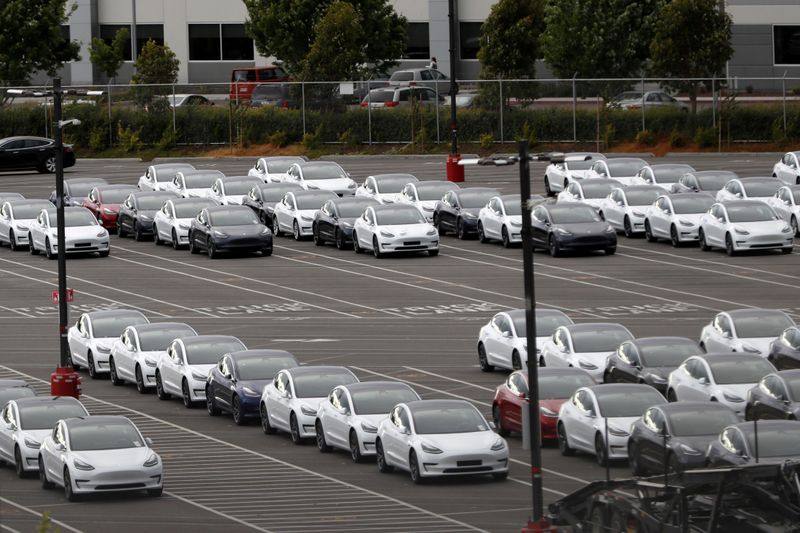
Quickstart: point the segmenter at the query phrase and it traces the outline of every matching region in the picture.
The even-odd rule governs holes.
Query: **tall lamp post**
[[[448,180],[452,182],[464,182],[464,170],[463,166],[459,165],[460,157],[458,150],[458,134],[456,104],[456,95],[458,91],[456,80],[456,25],[455,0],[448,0],[449,40],[450,84],[449,96],[450,94],[450,111],[451,149],[446,162],[446,175]]]

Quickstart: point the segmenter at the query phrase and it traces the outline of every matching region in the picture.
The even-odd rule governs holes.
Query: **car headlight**
[[[380,233],[382,236],[390,238],[395,237],[395,235],[387,231],[382,230]]]
[[[787,224],[785,224],[781,230],[781,232],[786,233],[790,233],[792,232],[792,228]]]
[[[96,346],[97,351],[101,353],[106,353],[106,354],[111,352],[111,348],[104,345],[98,344]]]
[[[761,353],[758,349],[746,343],[741,343],[741,347],[743,351],[756,354]]]
[[[101,238],[106,236],[109,234],[105,231],[103,231],[96,234],[96,237]]]
[[[727,392],[723,392],[723,397],[728,401],[735,403],[740,403],[745,401],[745,400],[738,396]]]
[[[353,224],[347,222],[341,221],[339,222],[340,226],[344,229],[351,229],[353,226]]]
[[[214,230],[213,233],[216,236],[222,238],[227,238],[229,235],[226,233],[222,231],[216,230]]]
[[[681,443],[677,446],[680,450],[680,451],[687,455],[699,456],[704,454],[703,452],[695,449],[685,444]]]
[[[551,418],[556,418],[558,417],[558,413],[552,410],[545,407],[540,407],[541,414],[546,417]]]
[[[491,447],[492,452],[493,451],[499,451],[505,449],[506,445],[504,439],[500,438],[498,438],[493,444]]]
[[[362,421],[360,425],[362,430],[368,433],[377,433],[378,428],[375,426],[364,421]]]
[[[636,217],[643,218],[645,217],[645,214],[639,211],[632,211],[631,214]]]
[[[556,229],[555,227],[555,232],[560,235],[566,236],[570,236],[573,234],[572,233],[562,228],[558,227]]]
[[[428,236],[433,236],[437,235],[437,231],[434,227],[434,229],[430,229],[426,234]]]
[[[464,212],[463,214],[462,212],[462,218],[465,219],[470,220],[478,218],[474,215],[468,212]]]
[[[143,221],[151,221],[152,219],[152,217],[145,215],[139,215],[139,218]]]
[[[444,452],[443,451],[436,447],[428,444],[422,441],[421,445],[421,449],[425,452],[431,454],[441,454]]]
[[[358,186],[357,185],[354,181],[351,180],[348,185],[347,188],[350,189],[354,189]]]
[[[190,229],[190,225],[189,224],[179,223],[178,225],[180,229],[184,230],[188,230]]]
[[[192,378],[198,381],[206,381],[208,375],[204,375],[198,372],[197,372],[192,371],[191,374]]]
[[[259,392],[252,388],[245,385],[242,389],[245,394],[254,396],[258,396],[262,395]]]
[[[680,225],[690,227],[694,225],[691,221],[684,219],[679,219],[678,222]]]
[[[748,235],[751,233],[750,232],[742,228],[738,227],[734,227],[734,232],[740,235]]]
[[[608,428],[608,433],[614,436],[623,437],[625,437],[630,436],[628,432],[620,428],[614,427],[616,426],[609,425]]]
[[[29,227],[21,225],[17,225],[17,229],[20,231],[25,232],[29,231]]]
[[[80,470],[87,471],[94,470],[93,466],[81,460],[74,457],[73,462],[74,467]]]
[[[152,467],[157,465],[159,461],[158,456],[154,453],[153,452],[143,464],[144,467]]]
[[[260,234],[263,236],[267,236],[271,234],[271,230],[270,229],[265,227],[261,232]]]
[[[300,218],[305,221],[309,222],[313,221],[313,218],[307,215],[300,215]]]
[[[616,230],[610,225],[606,227],[604,231],[606,233],[615,233]]]
[[[646,378],[655,383],[666,383],[667,379],[663,376],[657,374],[651,373],[645,375],[645,379]]]
[[[27,447],[35,449],[39,449],[41,445],[42,444],[38,441],[29,437],[25,437],[24,439],[24,443]]]
[[[156,367],[157,365],[157,361],[149,358],[146,358],[144,359],[146,366],[151,367]]]
[[[112,210],[108,208],[104,208],[103,211],[106,214],[108,214],[111,215],[116,213]]]
[[[309,416],[316,416],[317,411],[309,406],[305,405],[301,405],[301,411],[304,415]]]
[[[319,190],[319,186],[307,183],[306,185],[308,190]]]
[[[580,367],[587,370],[595,370],[599,367],[593,364],[583,360],[579,360],[578,362]]]

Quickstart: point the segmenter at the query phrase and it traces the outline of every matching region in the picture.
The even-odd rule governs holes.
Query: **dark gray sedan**
[[[607,222],[603,221],[593,207],[587,204],[571,202],[557,204],[542,204],[537,206],[532,213],[532,239],[534,248],[544,248],[554,257],[562,255],[566,251],[580,251],[603,250],[608,256],[616,253],[617,241],[616,231]]]
[[[758,463],[781,463],[786,460],[793,460],[800,459],[800,422],[787,420],[768,420],[757,422],[757,439],[756,428],[753,422],[746,422],[726,427],[717,438],[709,444],[706,454],[706,466],[734,466]]]
[[[378,201],[372,198],[357,196],[331,199],[326,202],[320,210],[316,212],[312,228],[314,244],[321,246],[328,242],[333,242],[339,250],[349,248],[352,244],[353,226],[357,218],[362,215],[367,207],[379,205]]]
[[[249,207],[241,206],[217,206],[203,209],[192,222],[188,236],[190,253],[196,254],[205,249],[210,259],[217,258],[221,252],[253,252],[260,251],[265,256],[271,255],[273,250],[272,233],[258,218],[254,212]]]
[[[135,241],[143,241],[146,236],[152,236],[154,232],[154,218],[158,210],[169,200],[178,198],[173,192],[137,192],[130,194],[126,200],[121,204],[117,218],[117,232],[119,237],[126,237],[129,232],[133,234]]]

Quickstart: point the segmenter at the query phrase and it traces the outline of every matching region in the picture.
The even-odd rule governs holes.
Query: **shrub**
[[[128,153],[140,150],[142,148],[143,144],[140,138],[140,130],[130,127],[126,127],[119,121],[117,129],[117,140],[120,147],[123,151]]]
[[[486,150],[491,149],[494,144],[495,140],[492,133],[486,133],[480,136],[480,144],[481,148],[486,149]]]
[[[669,137],[669,143],[672,148],[680,148],[686,146],[686,140],[682,133],[676,128],[671,131]]]
[[[601,137],[602,143],[605,148],[609,148],[615,144],[616,140],[616,128],[613,123],[608,123],[605,128]]]
[[[694,138],[694,140],[698,148],[709,148],[715,146],[718,141],[718,132],[717,128],[709,127],[699,127],[696,131]]]
[[[656,139],[655,135],[652,131],[646,130],[640,130],[636,135],[635,140],[638,145],[647,147],[656,145]]]
[[[534,130],[530,125],[527,119],[523,124],[515,140],[528,140],[530,146],[533,146],[537,144],[537,139],[536,134]]]
[[[338,138],[339,142],[343,144],[347,148],[354,148],[359,144],[359,140],[358,136],[354,133],[352,128],[348,128],[348,129],[341,133]]]
[[[109,139],[107,126],[99,126],[92,127],[89,134],[88,147],[95,151],[100,151],[108,147],[108,141]]]
[[[305,133],[302,138],[302,143],[304,147],[308,150],[312,150],[320,147],[323,130],[322,132],[322,127],[320,124],[313,133]]]
[[[289,136],[287,132],[283,130],[279,130],[269,135],[268,140],[269,144],[279,148],[286,147],[289,143]]]

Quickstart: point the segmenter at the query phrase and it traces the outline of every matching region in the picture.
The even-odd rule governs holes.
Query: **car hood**
[[[264,228],[264,226],[257,224],[248,224],[246,225],[222,226],[212,227],[212,231],[219,231],[231,236],[245,237],[260,235]]]
[[[491,430],[474,432],[443,434],[422,434],[418,435],[419,439],[444,451],[451,452],[487,451],[498,438],[498,435]]]
[[[32,219],[15,219],[14,222],[15,225],[29,226],[30,224],[34,223],[36,219]]]
[[[439,200],[427,200],[425,201],[418,201],[418,205],[424,210],[428,211],[432,211],[436,209],[435,208]]]
[[[143,446],[139,448],[132,448],[108,450],[80,451],[76,451],[72,452],[73,457],[81,460],[93,466],[97,469],[108,469],[117,470],[122,468],[141,467],[153,452],[147,447]]]
[[[354,218],[339,218],[338,221],[340,224],[344,224],[349,226],[352,227],[357,219],[357,217],[352,217]]]
[[[742,223],[730,223],[734,226],[738,226],[755,235],[780,233],[782,229],[786,224],[786,221],[771,220],[769,221],[752,222]]]
[[[609,225],[605,222],[588,222],[584,223],[556,224],[555,226],[576,235],[592,233],[592,234],[603,233]]]
[[[152,219],[159,210],[158,209],[155,209],[151,210],[140,210],[138,211],[138,215],[143,215]]]
[[[427,236],[427,233],[433,229],[429,224],[407,224],[405,225],[387,225],[378,227],[378,232],[385,231],[399,237],[416,237]]]
[[[93,339],[95,346],[100,346],[110,348],[115,341],[119,340],[119,337],[96,337]]]
[[[585,199],[579,200],[581,199],[576,200],[587,204],[597,209],[601,208],[604,202],[605,198],[589,199],[583,198]]]
[[[191,364],[186,365],[189,370],[196,373],[207,375],[210,370],[214,368],[217,364],[193,364],[189,363]]]
[[[243,380],[239,382],[240,386],[249,388],[261,394],[265,386],[272,382],[272,379],[262,379],[260,380]]]
[[[586,176],[588,169],[586,170],[570,170],[567,172],[567,176],[569,176],[575,179],[584,179]]]
[[[226,195],[224,198],[228,205],[242,205],[243,202],[247,195]]]
[[[478,217],[481,209],[482,209],[482,207],[478,207],[476,208],[462,208],[461,213],[471,215],[475,217]]]
[[[554,413],[558,414],[561,406],[563,404],[568,400],[565,399],[548,399],[544,400],[540,400],[540,407],[548,409]]]
[[[698,213],[694,214],[675,214],[674,217],[677,220],[685,220],[690,222],[695,225],[699,224],[701,219],[705,213]]]
[[[80,226],[78,227],[73,227],[65,228],[65,238],[75,240],[75,239],[92,238],[96,238],[98,234],[106,231],[100,226]],[[52,235],[57,235],[57,231],[56,228],[51,228]]]
[[[641,414],[637,416],[625,417],[616,417],[598,418],[599,428],[604,431],[605,427],[605,420],[609,421],[608,422],[609,429],[613,428],[617,428],[626,432],[630,433],[632,424],[641,418]]]
[[[716,386],[720,389],[720,391],[735,395],[743,399],[747,399],[749,390],[757,385],[756,381],[752,383],[740,384],[730,384],[720,385]]]
[[[397,203],[402,196],[402,194],[398,193],[380,193],[376,196],[378,196],[379,200],[385,203]]]
[[[376,427],[378,427],[382,421],[388,418],[388,414],[370,414],[368,415],[355,415],[362,421],[364,421]]]
[[[297,398],[297,400],[300,404],[304,404],[313,410],[317,410],[322,402],[327,398],[325,397],[306,397],[302,398]]]
[[[118,212],[121,204],[98,204],[98,208],[102,210],[103,209],[108,209],[114,212]]]
[[[761,354],[768,354],[770,350],[770,345],[776,338],[762,337],[758,337],[756,338],[740,338],[740,341],[755,348],[761,352]]]
[[[318,209],[306,209],[302,210],[297,210],[296,212],[297,216],[305,217],[309,219],[314,219],[316,213],[317,213]]]
[[[320,190],[329,190],[334,191],[348,188],[353,181],[349,178],[341,178],[337,179],[309,180],[305,180],[306,185],[314,187],[309,187],[312,191],[315,187]]]
[[[208,198],[212,197],[212,192],[210,188],[190,188],[182,190],[185,197],[202,198]]]
[[[718,433],[696,436],[690,436],[672,437],[672,448],[675,449],[678,444],[682,444],[701,452],[705,452],[709,443],[715,439],[718,435]]]
[[[589,362],[593,364],[599,368],[605,368],[607,359],[614,352],[576,352],[574,355],[575,359],[579,360],[583,360]]]
[[[26,438],[34,440],[40,443],[49,435],[53,432],[52,428],[48,429],[40,429],[28,430],[22,429],[20,432],[20,443]]]

